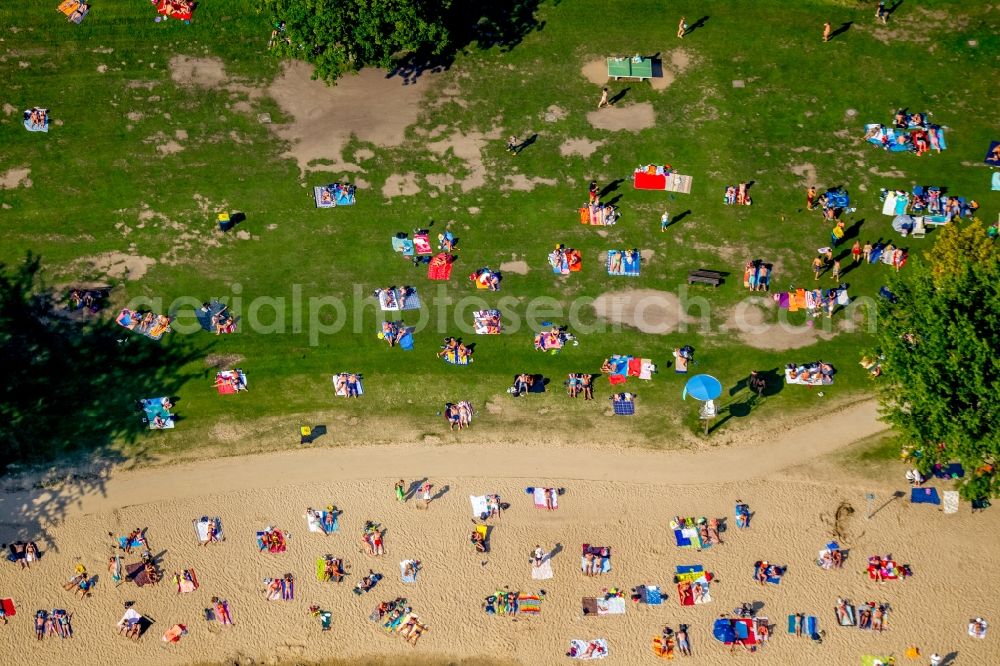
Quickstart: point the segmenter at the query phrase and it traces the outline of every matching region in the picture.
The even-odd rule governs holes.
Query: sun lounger
[[[194,527],[199,543],[205,543],[209,541],[209,526],[214,525],[217,541],[225,541],[220,517],[209,518],[205,517],[201,518],[193,521]]]
[[[567,654],[570,658],[581,660],[591,660],[602,659],[608,656],[608,644],[606,639],[595,639],[588,641],[577,639],[572,639]]]

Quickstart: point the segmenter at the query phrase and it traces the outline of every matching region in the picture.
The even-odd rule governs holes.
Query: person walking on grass
[[[665,232],[667,228],[670,223],[669,213],[665,209],[661,217],[661,232]]]
[[[513,156],[517,156],[519,143],[520,143],[515,135],[511,135],[508,140],[506,150]]]
[[[677,36],[678,38],[683,39],[687,32],[689,27],[687,23],[685,17],[681,17],[678,25]]]
[[[872,245],[870,241],[866,241],[866,242],[862,249],[862,253],[865,263],[870,263],[871,259],[871,255],[873,251]]]
[[[824,267],[824,261],[818,256],[813,259],[812,266],[814,274],[814,280],[818,281]]]
[[[853,259],[853,263],[856,264],[860,261],[862,250],[859,240],[856,240],[852,247],[851,252]]]
[[[885,5],[884,0],[880,0],[877,4],[875,18],[879,21],[884,25],[887,24],[888,14],[889,13]]]
[[[807,191],[807,210],[813,210],[815,206],[816,196],[817,195],[815,186],[810,186]]]
[[[602,90],[602,94],[597,108],[600,109],[606,106],[610,106],[609,97],[609,89],[605,86]]]
[[[835,282],[839,282],[841,270],[841,265],[839,260],[834,260],[832,267],[832,278]]]
[[[831,25],[829,22],[824,23],[823,36],[823,43],[829,42],[832,30]]]

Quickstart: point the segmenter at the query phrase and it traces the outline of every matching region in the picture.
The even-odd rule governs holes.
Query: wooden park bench
[[[698,269],[689,273],[688,278],[688,284],[701,283],[706,284],[710,284],[715,288],[724,281],[724,274],[719,272],[705,269]]]

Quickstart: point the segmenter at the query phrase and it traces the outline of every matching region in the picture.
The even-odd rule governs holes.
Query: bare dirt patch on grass
[[[179,85],[191,85],[206,88],[213,89],[222,87],[228,80],[223,63],[219,58],[194,58],[183,55],[177,55],[170,59],[170,71],[172,80]]]
[[[804,164],[788,165],[792,174],[800,177],[799,186],[806,187],[817,185],[817,171],[815,166],[810,163],[802,163]]]
[[[558,180],[540,177],[529,177],[523,174],[511,174],[506,176],[506,186],[517,191],[532,191],[538,185],[554,186],[558,184]]]
[[[505,272],[520,275],[526,275],[529,271],[529,265],[524,260],[516,260],[514,261],[504,262],[500,264],[499,269],[503,274]]]
[[[485,185],[487,172],[482,157],[482,151],[491,137],[479,132],[471,132],[467,134],[456,133],[435,142],[428,144],[429,149],[438,155],[445,156],[450,152],[463,161],[468,172],[464,179],[458,181],[464,193]]]
[[[628,289],[621,291],[604,293],[594,301],[593,306],[596,316],[611,322],[630,327],[649,334],[666,334],[676,331],[681,323],[689,323],[694,321],[683,309],[679,299],[674,293],[650,289]]]
[[[653,127],[655,123],[655,112],[651,103],[646,102],[624,106],[614,106],[592,111],[587,114],[588,121],[594,128],[612,131],[627,131],[636,132]]]
[[[142,278],[157,261],[153,258],[139,255],[134,255],[117,252],[107,252],[95,256],[82,258],[78,262],[93,271],[107,276],[114,279],[137,280]]]
[[[400,77],[388,78],[384,70],[366,69],[355,75],[346,75],[334,86],[312,79],[312,67],[305,62],[288,62],[281,75],[276,78],[267,91],[291,121],[285,124],[271,124],[273,131],[291,144],[286,155],[297,161],[301,171],[306,172],[313,161],[325,161],[324,169],[359,171],[361,167],[344,161],[343,148],[353,135],[361,141],[381,147],[395,147],[403,144],[406,128],[415,123],[433,74],[428,71],[414,82],[406,85]]]
[[[812,320],[803,325],[793,325],[785,321],[769,321],[768,311],[775,308],[769,297],[752,296],[737,304],[730,312],[725,324],[725,330],[734,333],[742,344],[758,349],[773,351],[781,351],[797,349],[813,345],[821,340],[830,340],[837,334],[833,330],[825,331],[817,325],[812,325]],[[824,325],[827,320],[815,320]]]
[[[29,176],[32,169],[25,167],[19,168],[12,168],[0,175],[0,189],[14,189],[20,187],[30,188],[33,184]]]
[[[593,141],[583,138],[577,139],[567,139],[560,147],[560,152],[561,156],[566,157],[577,155],[585,158],[589,157],[599,148],[604,144],[604,141]]]
[[[568,111],[556,105],[550,105],[542,115],[542,119],[546,122],[557,122],[564,119],[568,116]]]
[[[388,178],[382,189],[383,196],[387,198],[393,198],[399,196],[411,196],[420,193],[421,189],[417,181],[417,175],[413,172],[409,172],[401,175],[393,175]]]
[[[692,65],[693,58],[687,50],[679,48],[669,52],[662,57],[660,62],[661,66],[661,76],[650,79],[650,84],[653,90],[660,91],[667,89],[670,85]]]
[[[581,69],[581,73],[587,80],[596,85],[604,85],[609,79],[607,71],[607,62],[605,58],[588,61]]]
[[[232,369],[238,364],[245,360],[244,356],[237,354],[209,354],[204,360],[206,366],[214,369]]]

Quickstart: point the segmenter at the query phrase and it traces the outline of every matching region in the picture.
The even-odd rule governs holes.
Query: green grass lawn
[[[746,294],[739,278],[744,260],[757,257],[776,263],[772,291],[813,284],[809,261],[829,240],[830,225],[804,210],[806,175],[814,170],[818,185],[846,187],[857,210],[845,217],[861,239],[897,238],[880,210],[879,188],[937,184],[982,203],[981,218],[991,220],[998,207],[982,158],[996,130],[994,71],[1000,51],[1000,12],[993,6],[947,2],[902,3],[886,28],[874,25],[872,2],[712,2],[710,16],[682,42],[673,37],[680,14],[694,24],[706,3],[578,0],[544,3],[536,16],[543,25],[510,51],[471,49],[430,83],[429,100],[445,89],[458,90],[452,101],[426,107],[397,149],[352,143],[346,151],[371,150],[355,208],[316,211],[306,188],[342,174],[301,175],[282,144],[255,116],[268,111],[277,124],[285,120],[275,102],[258,93],[281,68],[265,49],[270,27],[243,2],[204,1],[191,25],[156,21],[148,2],[103,0],[79,26],[64,22],[52,2],[0,8],[5,113],[0,124],[0,172],[29,167],[31,186],[2,190],[0,260],[12,264],[29,251],[41,254],[53,285],[101,277],[84,273],[78,260],[109,251],[157,259],[141,279],[114,280],[116,305],[137,297],[173,300],[240,296],[245,307],[263,296],[288,301],[276,333],[245,329],[233,336],[169,334],[160,344],[133,336],[121,353],[140,345],[194,345],[199,359],[176,370],[178,429],[156,434],[137,431],[114,443],[126,453],[177,456],[229,453],[296,445],[299,423],[327,424],[330,432],[320,443],[451,441],[440,413],[445,400],[470,399],[480,412],[468,437],[540,441],[598,440],[669,448],[683,445],[699,430],[695,404],[679,400],[684,379],[666,366],[674,346],[695,346],[698,372],[714,373],[725,386],[719,431],[782,419],[864,393],[869,381],[856,362],[871,336],[842,330],[845,313],[834,316],[834,334],[810,347],[787,351],[755,349],[721,328]],[[704,266],[732,273],[722,287],[689,290],[710,304],[712,329],[654,335],[621,326],[579,333],[580,344],[553,358],[533,350],[528,326],[506,336],[479,338],[472,367],[450,367],[433,356],[442,335],[462,333],[442,300],[476,297],[521,321],[544,295],[565,309],[576,303],[582,328],[597,323],[585,299],[629,287],[686,293],[686,272]],[[586,120],[600,93],[580,72],[586,62],[616,53],[672,54],[680,47],[687,65],[666,90],[655,91],[646,83],[610,82],[622,105],[652,103],[656,126],[635,133],[597,130]],[[420,195],[384,200],[380,188],[393,173],[466,175],[463,160],[428,150],[426,132],[440,125],[450,131],[538,137],[513,163],[500,138],[484,146],[487,185],[465,193],[455,185],[433,198],[425,181]],[[613,352],[652,358],[662,369],[652,382],[628,381],[640,397],[637,417],[609,418],[606,380],[598,380],[595,403],[568,400],[560,388],[567,372],[594,371]],[[357,300],[386,284],[414,284],[423,296],[427,322],[412,353],[390,350],[374,336],[380,311]],[[865,122],[887,122],[900,107],[933,112],[933,121],[947,127],[948,151],[921,157],[877,151],[860,140]],[[458,235],[461,249],[451,282],[442,288],[390,251],[389,238],[432,220]],[[840,370],[824,402],[815,390],[790,385],[751,407],[738,383],[754,368],[770,370],[821,357]],[[174,54],[220,58],[242,88],[222,90],[177,86],[170,78],[169,61]],[[590,179],[622,181],[614,193],[625,217],[603,237],[576,219]],[[347,303],[347,325],[337,334],[319,336],[291,310],[297,292],[302,298],[334,296]],[[695,178],[691,195],[634,191],[629,178],[635,165],[665,162]],[[609,278],[596,256],[614,247],[654,251],[638,279]],[[517,258],[530,264],[528,274],[507,274],[500,293],[474,292],[467,273]],[[251,393],[217,397],[211,361],[229,356],[249,374]],[[584,270],[565,279],[552,275],[545,258],[556,242],[583,250]],[[549,394],[516,401],[504,394],[513,373],[541,373],[552,380]],[[334,400],[329,377],[340,369],[364,373],[366,395],[358,401]],[[847,272],[851,295],[874,297],[889,268],[878,264]],[[46,134],[24,132],[19,112],[34,105],[49,107],[57,124]],[[215,213],[223,208],[245,212],[244,239],[214,232]],[[750,209],[722,206],[724,186],[754,180]],[[514,164],[522,175],[556,180],[526,193],[503,186]],[[604,142],[589,158],[559,154],[568,138]],[[665,234],[658,231],[662,207],[689,212]],[[181,151],[165,155],[149,137],[173,138],[184,131]],[[825,22],[852,24],[827,45],[819,40]],[[933,234],[902,243],[916,253],[933,243]],[[568,113],[552,123],[543,119],[552,104]],[[567,317],[541,312],[537,319],[565,322]],[[806,321],[802,312],[787,315],[794,325]]]

